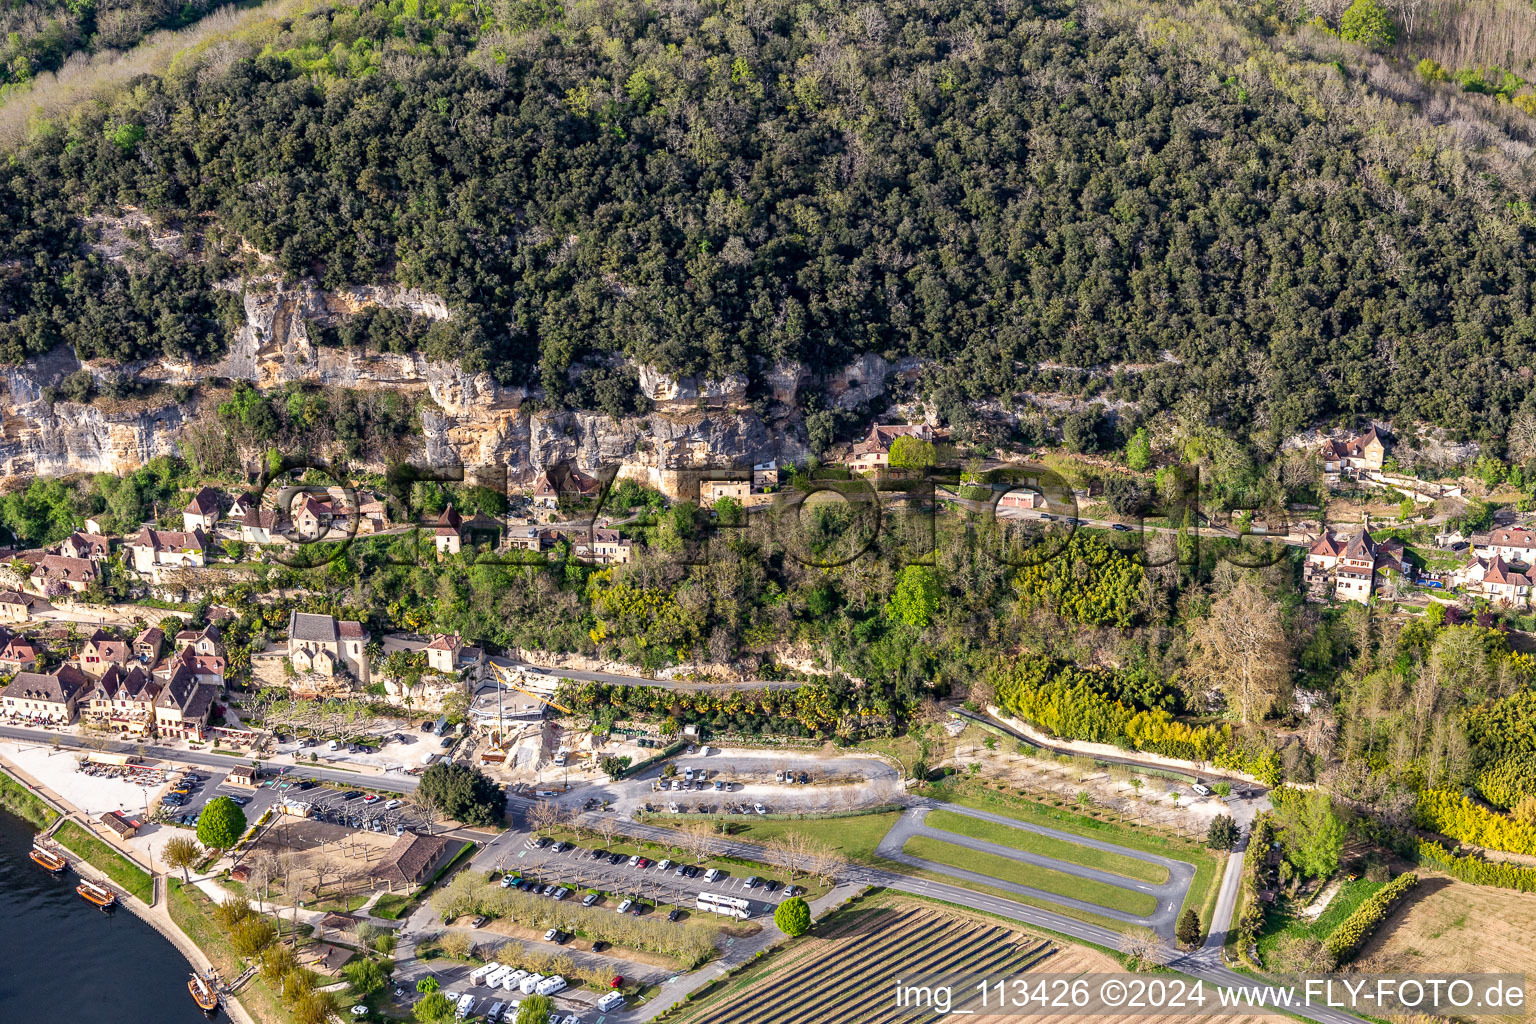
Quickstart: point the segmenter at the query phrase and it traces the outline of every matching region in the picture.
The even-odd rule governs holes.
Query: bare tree
[[[814,841],[805,857],[805,865],[808,872],[818,877],[826,884],[832,884],[848,865],[848,858],[842,853],[823,841]]]
[[[529,810],[529,819],[533,826],[536,834],[541,834],[548,830],[552,830],[562,823],[564,817],[561,806],[553,801],[545,800],[540,800]]]
[[[596,827],[596,831],[601,838],[605,846],[611,846],[619,831],[619,823],[616,818],[609,816],[601,817]]]
[[[1127,930],[1121,937],[1119,944],[1120,951],[1126,953],[1131,960],[1131,966],[1138,970],[1151,968],[1159,962],[1159,957],[1165,947],[1162,938],[1150,928],[1139,927]]]
[[[291,909],[292,915],[292,927],[290,942],[296,945],[297,935],[297,919],[298,905],[304,895],[304,888],[300,865],[297,858],[290,854],[281,858],[278,863],[278,879],[281,890]]]
[[[1258,723],[1270,712],[1291,674],[1291,653],[1282,627],[1279,606],[1250,580],[1243,580],[1213,604],[1210,615],[1197,621],[1191,637],[1196,650],[1194,666],[1212,688],[1224,691],[1231,706],[1245,722]]]
[[[258,912],[264,912],[264,902],[267,895],[267,890],[272,881],[277,866],[275,856],[266,850],[258,850],[247,864],[248,878],[248,886],[254,889],[258,904]]]

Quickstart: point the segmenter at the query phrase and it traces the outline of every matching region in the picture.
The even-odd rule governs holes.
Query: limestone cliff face
[[[177,453],[176,439],[183,424],[183,410],[173,404],[81,404],[57,400],[51,407],[44,399],[44,388],[56,384],[63,376],[81,368],[71,354],[59,351],[23,366],[0,369],[5,394],[0,409],[0,477],[55,476],[86,472],[121,472],[135,468],[155,456]]]
[[[607,467],[680,497],[684,470],[737,468],[770,459],[803,459],[808,451],[796,401],[809,376],[798,364],[770,368],[767,377],[773,401],[768,420],[747,403],[748,378],[735,375],[721,382],[669,377],[648,367],[638,367],[642,390],[655,406],[650,414],[617,420],[600,412],[543,410],[528,389],[501,386],[489,374],[467,374],[455,364],[430,362],[420,355],[369,352],[316,345],[309,327],[375,304],[441,320],[451,315],[442,298],[418,290],[368,285],[329,292],[308,281],[288,286],[272,278],[228,285],[241,290],[247,319],[232,338],[226,356],[214,365],[164,363],[120,368],[138,378],[194,386],[214,378],[246,380],[263,389],[299,382],[357,390],[387,389],[421,397],[422,441],[416,458],[426,465],[503,473],[512,484],[530,483],[546,468],[568,461],[589,474]],[[43,389],[82,367],[69,352],[60,350],[4,373],[7,392],[0,414],[0,473],[9,476],[51,475],[90,471],[127,472],[155,455],[176,453],[180,429],[196,415],[197,391],[186,409],[169,402],[75,404],[43,401]]]

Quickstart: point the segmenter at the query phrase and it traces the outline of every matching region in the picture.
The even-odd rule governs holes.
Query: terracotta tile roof
[[[409,831],[400,837],[370,873],[372,877],[390,882],[397,882],[404,885],[415,885],[423,881],[427,871],[435,865],[452,843],[460,842],[441,836],[430,836]]]

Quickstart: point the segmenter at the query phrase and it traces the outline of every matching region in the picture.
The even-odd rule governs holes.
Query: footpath
[[[46,830],[38,835],[37,842],[64,857],[79,876],[108,888],[117,895],[119,904],[147,923],[184,956],[194,969],[205,975],[214,969],[212,962],[170,917],[165,891],[165,877],[137,859],[135,852],[94,829],[84,814],[4,757],[0,757],[0,766],[27,785],[33,793],[59,813],[59,818]],[[52,835],[67,821],[72,821],[150,875],[153,881],[152,902],[146,903],[112,883],[104,873],[54,840]],[[236,997],[226,994],[220,1002],[235,1024],[258,1024]]]

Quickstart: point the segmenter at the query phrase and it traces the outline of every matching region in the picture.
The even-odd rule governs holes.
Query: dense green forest
[[[1464,147],[1376,89],[1378,81],[1411,101],[1416,77],[1322,31],[1301,35],[1269,8],[920,0],[882,5],[754,0],[698,5],[520,0],[491,6],[398,0],[388,3],[320,3],[222,43],[204,43],[169,69],[35,131],[0,173],[1,358],[12,362],[67,341],[88,357],[211,357],[223,347],[235,309],[214,283],[258,265],[241,241],[274,257],[279,271],[332,284],[395,279],[444,294],[457,315],[418,343],[510,381],[533,381],[569,405],[615,389],[605,361],[616,352],[675,373],[758,373],[777,360],[837,368],[864,351],[942,360],[947,372],[929,384],[944,408],[1041,389],[1101,393],[1255,432],[1368,413],[1430,419],[1461,433],[1497,437],[1529,392],[1519,371],[1536,361],[1531,279],[1536,227],[1518,161]],[[81,214],[127,204],[202,237],[195,259],[142,253],[117,262],[90,253]]]

